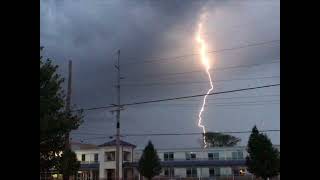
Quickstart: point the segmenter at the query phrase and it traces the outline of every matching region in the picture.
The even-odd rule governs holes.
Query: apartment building
[[[225,177],[240,176],[249,173],[246,171],[245,160],[247,154],[245,146],[238,146],[236,147],[232,147],[198,148],[159,149],[157,149],[158,155],[161,160],[162,172],[157,178],[170,179],[196,178],[208,179],[221,176]],[[72,148],[75,152],[79,161],[81,161],[81,167],[77,177],[77,179],[86,180],[95,180],[102,179],[106,180],[115,179],[115,174],[116,164],[115,160],[116,150],[116,142],[114,140],[97,146],[84,144],[73,144]],[[127,180],[139,180],[143,178],[137,170],[138,162],[144,149],[135,149],[136,146],[124,141],[120,141],[120,178]],[[280,151],[280,146],[276,146],[277,147]]]

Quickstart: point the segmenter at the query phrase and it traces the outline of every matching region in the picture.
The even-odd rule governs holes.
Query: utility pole
[[[67,114],[71,113],[70,112],[71,97],[72,87],[71,89],[72,83],[72,62],[73,61],[69,60],[68,71],[68,85],[67,90],[66,103],[66,107],[65,109]],[[70,148],[69,136],[69,132],[67,132],[65,139],[65,150],[69,150]],[[71,178],[64,173],[63,174],[63,178],[64,180],[68,180]]]
[[[117,112],[116,117],[117,121],[116,126],[116,170],[115,177],[116,175],[116,180],[119,180],[120,171],[119,166],[120,162],[119,162],[120,144],[120,113],[121,109],[120,104],[120,78],[121,80],[120,73],[120,50],[118,50],[118,58],[117,65],[115,65],[115,66],[117,70],[117,86],[116,84],[117,92]]]
[[[70,113],[71,96],[72,86],[72,62],[73,61],[69,60],[68,71],[68,85],[67,89],[66,104],[66,112],[69,113]],[[66,138],[65,149],[69,149],[70,148],[69,135],[69,131],[66,136]]]

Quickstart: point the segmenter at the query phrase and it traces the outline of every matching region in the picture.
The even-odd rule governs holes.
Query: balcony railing
[[[215,161],[222,160],[242,160],[246,159],[244,157],[240,158],[225,157],[221,157],[219,158],[189,158],[191,159],[183,158],[176,158],[168,160],[161,160],[164,161],[185,161],[202,160],[206,161],[211,160]]]
[[[99,163],[99,161],[80,161],[80,164],[95,164]]]

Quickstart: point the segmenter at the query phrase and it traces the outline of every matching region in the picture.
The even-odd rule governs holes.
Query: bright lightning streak
[[[204,108],[206,104],[206,100],[208,95],[213,89],[213,85],[210,73],[209,74],[210,66],[209,58],[207,55],[207,45],[203,37],[202,36],[203,31],[202,28],[203,28],[202,21],[200,21],[200,23],[198,25],[198,30],[196,34],[196,40],[199,45],[199,52],[201,61],[204,67],[209,79],[210,87],[203,99],[203,102],[200,111],[198,115],[198,127],[202,128],[203,134],[207,133],[206,132],[205,126],[202,123],[202,114],[204,110]],[[204,144],[204,147],[207,147],[207,145],[205,137],[205,135],[203,140]]]

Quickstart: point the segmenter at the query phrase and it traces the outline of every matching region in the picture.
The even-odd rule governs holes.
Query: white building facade
[[[158,155],[161,160],[162,173],[154,179],[188,179],[192,178],[203,179],[224,179],[216,177],[225,177],[233,180],[235,176],[241,176],[248,173],[245,166],[245,157],[247,156],[246,147],[242,146],[236,147],[206,148],[207,149],[197,148],[169,149],[157,149]],[[79,161],[81,161],[81,167],[77,178],[82,180],[115,180],[115,175],[116,163],[115,161],[116,145],[114,140],[98,146],[92,146],[89,148],[73,148]],[[121,140],[120,153],[120,178],[126,180],[138,180],[143,179],[138,172],[137,169],[138,162],[142,154],[143,149],[135,149],[135,145],[122,141]],[[280,150],[280,146],[276,146]]]

